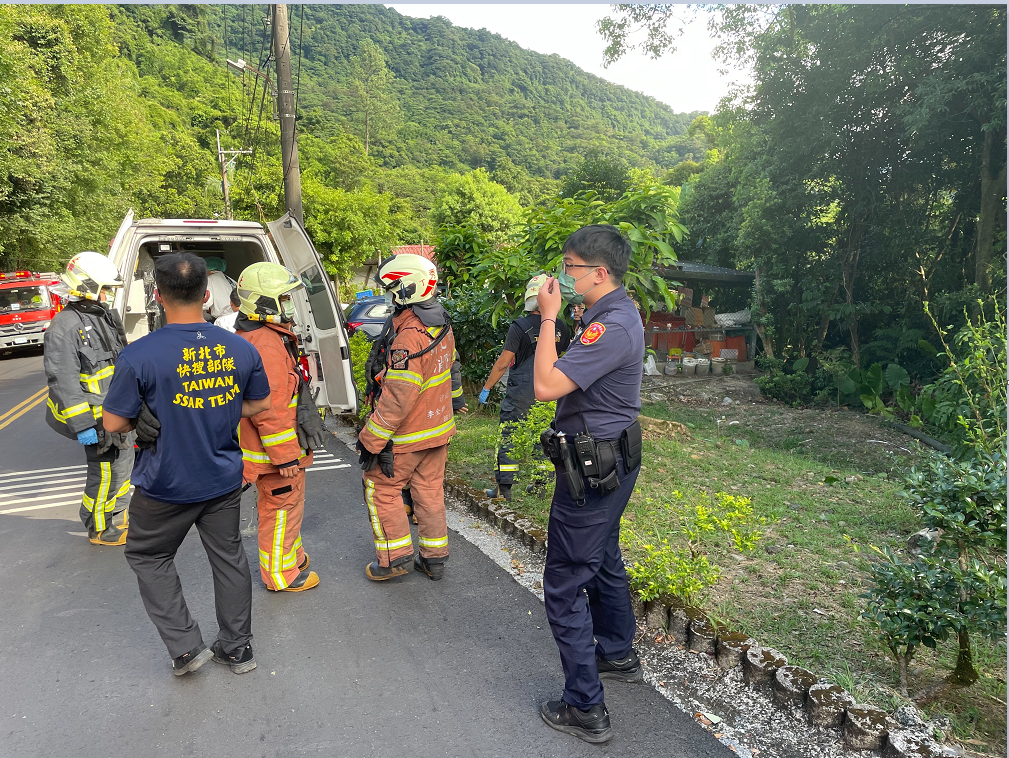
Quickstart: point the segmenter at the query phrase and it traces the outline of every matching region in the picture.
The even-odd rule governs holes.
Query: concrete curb
[[[720,668],[729,669],[741,664],[745,682],[753,689],[766,689],[780,708],[795,713],[802,711],[811,725],[838,728],[846,749],[882,751],[884,755],[902,758],[927,758],[959,755],[954,750],[939,744],[919,729],[911,740],[903,725],[890,715],[874,707],[856,703],[855,698],[838,686],[820,679],[813,673],[788,664],[786,656],[776,650],[764,646],[740,633],[719,627],[710,643],[715,625],[699,611],[656,601],[645,602],[633,602],[635,617],[648,632],[670,634],[681,647],[682,627],[685,618],[690,649],[708,653]],[[700,646],[694,640],[703,640]]]
[[[446,494],[463,503],[472,514],[494,525],[504,533],[517,539],[535,553],[545,554],[547,537],[546,532],[510,509],[507,502],[490,498],[483,493],[474,490],[462,479],[455,477],[447,478],[444,485]]]

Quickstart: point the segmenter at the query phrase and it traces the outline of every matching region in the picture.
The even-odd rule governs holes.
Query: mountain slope
[[[440,166],[452,170],[495,166],[504,155],[533,176],[558,178],[578,163],[586,151],[593,148],[622,155],[631,165],[672,166],[681,159],[669,139],[684,132],[696,114],[678,114],[663,103],[588,74],[562,58],[535,53],[490,32],[456,27],[443,18],[413,19],[385,7],[373,5],[305,6],[303,21],[300,6],[291,6],[292,50],[297,68],[299,29],[303,47],[299,111],[307,118],[317,110],[348,126],[354,104],[347,91],[351,59],[360,52],[364,40],[371,40],[382,50],[395,77],[394,87],[401,114],[401,126],[394,136],[378,144],[374,153],[387,166]],[[266,9],[230,6],[228,12],[229,50],[255,55],[259,48],[254,33]],[[209,26],[219,53],[225,40],[220,7],[210,10]]]

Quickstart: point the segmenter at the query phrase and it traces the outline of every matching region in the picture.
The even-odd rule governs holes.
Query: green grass
[[[684,423],[690,430],[691,438],[646,439],[642,468],[625,515],[637,535],[674,533],[679,514],[669,506],[673,490],[697,500],[719,491],[750,498],[763,535],[755,550],[741,555],[728,540],[713,540],[708,549],[709,560],[721,568],[721,578],[703,604],[712,617],[785,653],[790,661],[836,681],[862,700],[892,708],[898,703],[895,665],[868,625],[860,620],[869,545],[902,549],[905,538],[920,527],[916,514],[897,497],[896,466],[907,465],[917,451],[909,443],[884,435],[874,421],[849,414],[797,411],[772,405],[701,408],[675,403],[644,406],[644,415]],[[951,717],[954,737],[982,742],[967,744],[973,750],[1005,755],[1006,645],[978,640],[975,653],[982,680],[969,689],[953,692],[928,710]],[[451,441],[449,471],[480,490],[493,485],[496,415],[482,410],[457,419],[460,433]],[[953,641],[934,652],[925,650],[914,659],[912,690],[935,682],[952,668],[956,653]],[[549,489],[544,499],[524,493],[527,472],[521,471],[513,491],[513,509],[544,527],[549,516]],[[639,545],[625,544],[625,555],[633,560],[642,553]]]

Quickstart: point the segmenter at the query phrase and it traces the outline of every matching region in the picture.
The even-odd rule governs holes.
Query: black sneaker
[[[256,668],[257,664],[254,658],[251,644],[247,644],[237,655],[229,655],[224,652],[222,643],[218,640],[213,644],[212,653],[214,662],[229,665],[233,673],[238,674],[246,673]]]
[[[597,657],[596,664],[600,679],[606,679],[630,683],[638,683],[643,681],[643,672],[637,652],[632,649],[629,655],[619,660],[607,660]]]
[[[541,717],[551,728],[575,736],[584,741],[595,744],[609,741],[613,737],[608,712],[604,703],[598,704],[586,711],[570,706],[564,700],[544,702],[541,707]]]
[[[176,676],[181,676],[196,670],[213,657],[213,653],[202,643],[187,653],[172,660],[173,674]]]
[[[414,570],[425,573],[429,578],[435,581],[441,580],[444,575],[444,559],[427,559],[417,554],[414,559]]]

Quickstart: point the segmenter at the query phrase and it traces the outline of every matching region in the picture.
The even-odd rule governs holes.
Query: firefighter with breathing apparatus
[[[244,463],[244,480],[257,485],[258,539],[261,577],[269,590],[299,592],[319,585],[319,576],[309,569],[309,558],[302,545],[301,530],[305,500],[305,470],[313,461],[312,451],[324,448],[324,428],[300,364],[297,338],[291,329],[296,314],[292,293],[305,287],[302,281],[284,267],[269,261],[250,265],[242,273],[237,284],[240,306],[235,325],[237,333],[255,346],[260,354],[271,388],[271,408],[240,422],[239,437]]]
[[[82,252],[71,258],[56,294],[69,299],[68,305],[54,317],[44,336],[44,366],[49,392],[46,422],[57,432],[84,445],[88,472],[79,513],[92,544],[120,546],[125,544],[128,525],[127,503],[134,460],[134,434],[107,433],[102,426],[102,403],[113,377],[115,360],[127,342],[124,327],[116,311],[110,308],[108,300],[124,284],[116,267],[107,257],[96,252]]]
[[[441,580],[449,551],[444,499],[444,474],[449,439],[455,434],[454,411],[464,406],[454,338],[447,314],[437,299],[438,272],[434,264],[420,255],[402,254],[382,260],[375,279],[395,308],[374,344],[366,366],[366,397],[372,409],[357,441],[363,475],[364,494],[371,522],[377,558],[365,568],[369,580],[382,581],[407,574],[410,564],[433,580]],[[419,534],[419,551],[416,557],[402,491],[409,487]]]

